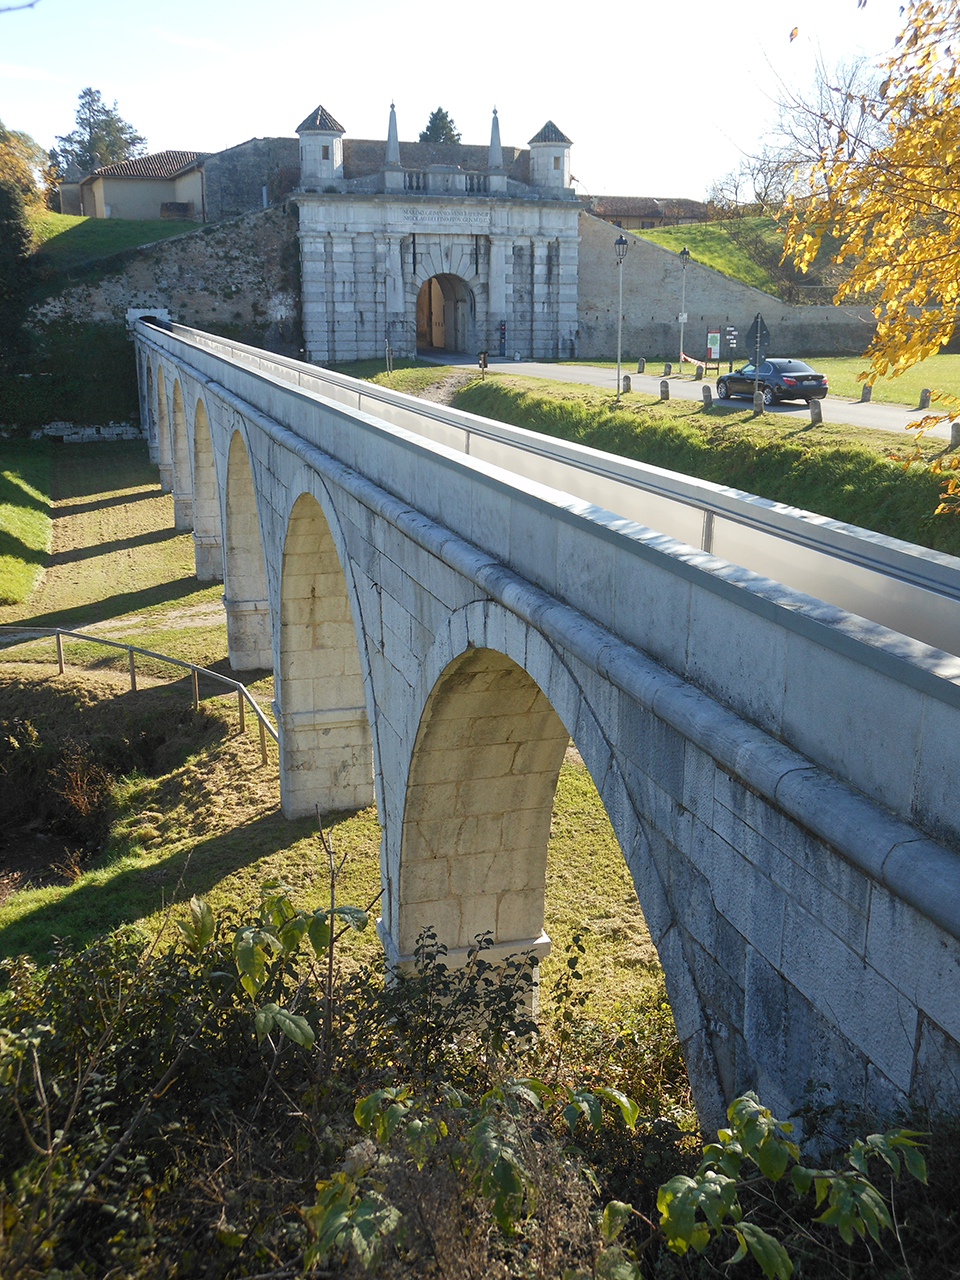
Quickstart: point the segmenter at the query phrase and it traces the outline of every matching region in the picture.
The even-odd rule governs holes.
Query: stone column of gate
[[[549,357],[557,354],[554,315],[555,304],[548,275],[548,263],[549,241],[541,236],[531,238],[533,304],[531,330],[531,352],[533,356]]]
[[[487,342],[491,355],[499,354],[499,325],[507,319],[506,308],[506,251],[509,237],[502,235],[490,234],[488,238],[490,246],[487,324]]]
[[[308,358],[324,364],[328,358],[328,320],[325,273],[326,269],[325,235],[310,229],[300,231],[301,253],[301,276],[302,320],[305,350]]]
[[[329,354],[331,360],[339,363],[359,359],[357,332],[357,304],[354,256],[354,237],[351,233],[331,232],[329,242],[332,259],[334,295],[330,301],[333,333],[333,349]]]
[[[385,276],[385,291],[386,330],[389,343],[397,356],[415,356],[415,350],[411,352],[401,348],[404,344],[405,297],[402,268],[401,245],[402,237],[398,235],[386,235]]]
[[[557,316],[558,356],[572,359],[576,354],[576,341],[578,325],[578,238],[573,236],[559,238],[559,280],[557,292]]]

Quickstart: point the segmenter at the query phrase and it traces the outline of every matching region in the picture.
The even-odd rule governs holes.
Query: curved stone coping
[[[960,940],[960,857],[824,770],[797,751],[771,737],[591,619],[525,579],[497,560],[274,420],[202,372],[193,368],[189,371],[216,396],[257,424],[271,440],[297,457],[540,632],[556,642],[701,749],[750,788],[831,845],[839,854]]]

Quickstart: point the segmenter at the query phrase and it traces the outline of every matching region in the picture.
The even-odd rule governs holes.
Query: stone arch
[[[227,619],[228,654],[231,667],[237,671],[270,668],[273,662],[270,618],[262,537],[248,453],[241,430],[237,429],[232,436],[229,449],[225,493],[224,528],[224,603]]]
[[[193,527],[193,501],[190,450],[182,392],[179,379],[175,379],[171,398],[174,516],[174,528],[187,531]]]
[[[419,289],[416,307],[417,348],[438,349],[454,352],[473,352],[476,347],[476,300],[472,289],[462,277],[449,273],[440,273],[429,278]]]
[[[302,492],[292,507],[284,541],[280,597],[280,628],[278,698],[281,728],[281,804],[287,817],[313,813],[364,807],[374,801],[373,751],[356,630],[348,584],[328,519],[315,496]]]
[[[416,690],[421,711],[400,813],[385,805],[385,892],[378,930],[389,959],[396,964],[410,958],[409,942],[425,924],[432,924],[452,959],[485,927],[495,931],[494,957],[531,949],[545,954],[550,943],[543,931],[543,888],[550,817],[563,750],[572,737],[597,788],[630,873],[660,964],[701,1123],[715,1127],[722,1122],[731,1091],[730,1068],[701,994],[675,912],[676,894],[683,901],[684,886],[666,884],[634,795],[635,784],[602,725],[615,724],[623,708],[622,696],[612,685],[596,691],[602,706],[594,707],[588,697],[589,680],[545,636],[501,606],[478,601],[459,610],[437,636]],[[498,884],[502,873],[510,877],[506,892]],[[497,829],[501,808],[509,820]],[[499,839],[501,848],[484,848]]]
[[[156,383],[156,412],[158,451],[158,465],[162,490],[168,492],[173,490],[173,468],[171,438],[164,377],[162,365],[158,360]]]
[[[414,745],[404,807],[395,941],[400,955],[411,955],[419,931],[430,925],[453,952],[467,948],[478,934],[489,930],[497,949],[546,951],[548,941],[543,933],[546,850],[556,785],[569,734],[542,690],[523,668],[506,655],[491,648],[468,648],[447,665],[427,699]]]
[[[194,538],[196,574],[199,581],[221,581],[223,577],[223,552],[217,480],[209,423],[203,398],[198,398],[194,416],[193,480]]]

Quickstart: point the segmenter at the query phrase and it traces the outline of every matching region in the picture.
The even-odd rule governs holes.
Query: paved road
[[[824,421],[836,424],[840,423],[901,434],[909,422],[917,420],[922,415],[916,407],[876,403],[863,403],[827,396],[821,403]],[[489,359],[490,368],[501,374],[520,374],[613,389],[617,386],[615,369],[584,365],[564,365],[526,361],[516,362],[497,357]],[[696,382],[688,376],[680,377],[675,375],[669,379],[671,398],[701,401],[704,382]],[[659,396],[661,375],[636,374],[630,366],[624,365],[623,372],[631,376],[633,390]],[[785,402],[766,411],[807,420],[810,411],[804,402]],[[435,359],[436,363],[476,368],[476,361],[466,357],[450,356],[435,358],[418,353],[418,359]],[[928,435],[950,439],[950,425],[946,423],[933,428]],[[750,401],[744,397],[728,402],[749,407]],[[715,382],[710,382],[711,390],[716,393]]]

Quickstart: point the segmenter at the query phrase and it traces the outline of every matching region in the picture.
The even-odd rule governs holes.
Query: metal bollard
[[[705,383],[702,388],[703,407],[708,409],[712,407],[712,392],[710,386]]]
[[[62,636],[59,630],[56,633],[56,645],[58,665],[60,675],[64,675],[64,661]]]
[[[672,364],[669,362],[665,362],[663,371],[664,377],[670,377],[672,374]]]
[[[128,649],[130,686],[132,692],[137,692],[135,660],[133,648]]]
[[[624,374],[621,379],[621,387],[623,394],[632,392],[632,380],[630,375]]]
[[[924,410],[928,409],[930,405],[931,393],[931,389],[925,388],[921,391],[918,409]]]
[[[809,404],[811,425],[820,425],[822,422],[822,408],[820,399],[810,399]]]
[[[245,734],[245,710],[243,693],[238,689],[237,695],[238,699],[239,721],[239,730],[240,734]]]
[[[757,391],[753,394],[753,409],[752,416],[755,417],[761,415],[764,410],[763,392]]]
[[[864,383],[861,390],[860,403],[867,403],[871,401],[872,397],[872,384]]]
[[[670,390],[668,381],[664,378],[660,383],[660,399],[665,401],[670,399]]]
[[[637,364],[637,373],[641,374],[645,372],[645,358],[639,358]]]

